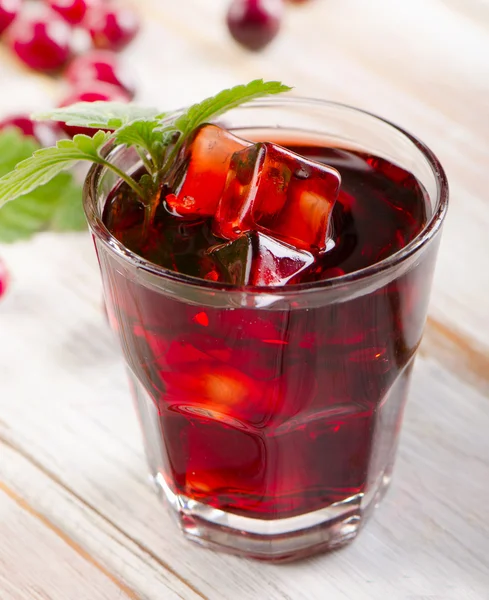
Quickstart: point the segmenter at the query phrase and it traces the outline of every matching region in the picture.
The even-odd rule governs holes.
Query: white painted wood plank
[[[78,552],[21,505],[6,492],[7,488],[0,484],[0,591],[2,600],[66,600],[70,598],[81,600],[117,600],[138,599],[130,592],[120,587],[99,570],[95,564]]]
[[[203,597],[166,567],[163,560],[159,560],[146,552],[122,532],[108,523],[97,511],[95,507],[89,506],[55,479],[49,476],[41,467],[25,457],[23,448],[15,448],[15,440],[4,424],[0,430],[0,437],[7,438],[11,442],[0,442],[0,454],[2,458],[0,465],[0,491],[3,484],[7,486],[16,496],[35,508],[49,523],[54,529],[65,532],[72,542],[90,557],[96,557],[97,562],[109,573],[113,574],[125,586],[134,591],[134,595],[137,599],[163,597],[169,600],[184,598],[191,600]],[[14,574],[10,573],[10,580],[19,585],[28,577],[29,564],[25,561],[19,561]],[[11,514],[7,512],[5,521],[9,520]],[[45,537],[43,530],[38,536]],[[31,448],[26,448],[25,452],[29,452]],[[88,581],[86,588],[90,589]]]

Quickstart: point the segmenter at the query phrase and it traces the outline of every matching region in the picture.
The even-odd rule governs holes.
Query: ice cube
[[[198,129],[184,153],[184,157],[171,178],[172,193],[168,194],[165,199],[168,206],[173,213],[181,217],[213,216],[224,188],[231,158],[234,153],[250,145],[248,141],[240,139],[226,130],[212,124],[205,124]]]
[[[309,252],[298,249],[262,233],[256,232],[247,232],[237,239],[226,244],[213,247],[209,252],[209,256],[213,259],[221,273],[223,280],[234,285],[278,286],[297,281],[298,275],[314,263],[314,256]]]
[[[329,235],[328,231],[333,206],[338,196],[341,179],[339,173],[333,168],[310,160],[272,143],[259,143],[236,152],[231,159],[226,185],[216,213],[214,230],[216,234],[227,239],[235,239],[241,234],[251,230],[258,230],[283,240],[296,247],[313,251],[325,249]]]

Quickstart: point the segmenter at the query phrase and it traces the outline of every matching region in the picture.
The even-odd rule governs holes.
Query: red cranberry
[[[50,7],[55,11],[64,19],[69,23],[73,25],[79,24],[84,18],[87,11],[87,4],[86,0],[49,0]]]
[[[111,101],[120,102],[129,102],[131,98],[124,90],[117,86],[107,83],[97,81],[85,82],[75,87],[63,100],[58,106],[67,106],[79,102]],[[82,127],[70,126],[63,123],[59,123],[63,130],[71,137],[77,134],[85,134],[91,136],[95,133],[96,129]]]
[[[53,146],[59,137],[59,129],[54,123],[48,122],[40,122],[31,120],[28,115],[21,114],[11,116],[0,121],[0,131],[10,127],[17,127],[26,136],[32,137],[42,146]]]
[[[0,298],[4,295],[8,287],[9,283],[9,276],[5,263],[0,258]]]
[[[14,20],[18,14],[21,8],[21,0],[0,0],[0,34],[2,34],[10,25]]]
[[[8,117],[0,121],[0,131],[4,130],[11,127],[15,127],[21,130],[24,135],[33,137],[37,139],[34,132],[34,128],[35,124],[28,116],[20,115],[16,115],[14,116]]]
[[[135,94],[135,86],[125,71],[121,68],[118,57],[114,52],[96,50],[79,56],[73,60],[66,71],[65,76],[70,83],[77,85],[81,83],[93,81],[100,81],[112,84],[121,88],[133,98]]]
[[[126,46],[135,36],[139,30],[140,24],[137,14],[129,7],[115,5],[113,2],[96,4],[88,8],[88,12],[83,24],[90,33],[94,46],[100,49],[120,50]]]
[[[256,51],[260,50],[270,43],[279,31],[281,18],[283,10],[283,0],[233,0],[229,8],[227,15],[227,23],[231,34],[236,41],[245,47],[251,50]]]
[[[53,13],[48,13],[43,16],[35,18],[18,18],[9,30],[9,43],[15,53],[27,66],[35,70],[46,72],[55,71],[61,68],[69,60],[71,53],[71,44],[72,30],[67,24]]]

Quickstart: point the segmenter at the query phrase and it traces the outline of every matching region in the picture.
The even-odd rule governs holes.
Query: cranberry
[[[20,114],[11,116],[0,121],[0,131],[10,127],[17,127],[26,136],[33,137],[40,145],[45,147],[54,145],[59,136],[59,129],[54,123],[48,122],[40,122],[31,120],[28,115]]]
[[[18,14],[20,10],[21,6],[21,0],[0,0],[0,34],[2,34],[10,25],[14,20]]]
[[[134,97],[135,91],[135,86],[128,75],[121,67],[117,55],[110,51],[100,51],[95,50],[83,55],[79,56],[72,61],[65,74],[65,76],[70,83],[77,85],[81,83],[93,81],[100,81],[112,84],[121,88],[132,97]]]
[[[11,127],[15,127],[21,130],[22,133],[26,136],[36,137],[34,132],[34,128],[35,124],[28,116],[20,115],[16,115],[4,119],[0,121],[0,131]]]
[[[227,23],[231,34],[236,41],[245,47],[251,50],[256,51],[260,50],[270,43],[279,31],[281,18],[283,10],[283,0],[233,0],[229,8],[227,15]]]
[[[120,6],[116,6],[113,2],[96,4],[88,8],[88,12],[83,24],[89,32],[95,47],[102,49],[120,50],[126,46],[135,36],[139,30],[140,24],[138,16],[130,7]]]
[[[4,295],[8,287],[9,283],[9,277],[7,269],[4,262],[0,259],[0,298]]]
[[[131,98],[128,93],[119,87],[108,83],[96,81],[86,82],[74,87],[70,93],[69,93],[58,106],[67,106],[79,102],[111,101],[122,102],[129,102]],[[82,127],[70,126],[63,123],[59,123],[63,130],[71,137],[77,134],[85,134],[91,136],[95,133],[96,129]]]
[[[17,19],[9,31],[9,43],[15,53],[27,66],[35,70],[46,72],[55,71],[63,67],[70,57],[71,53],[71,44],[72,30],[67,24],[53,13],[47,13],[39,17]]]
[[[64,19],[69,23],[73,25],[79,24],[84,18],[87,11],[87,4],[86,0],[49,0],[50,7],[55,11]]]

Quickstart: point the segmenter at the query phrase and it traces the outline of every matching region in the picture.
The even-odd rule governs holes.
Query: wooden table
[[[140,101],[173,109],[226,86],[260,76],[282,80],[296,87],[296,94],[344,101],[380,113],[413,131],[431,146],[447,169],[452,191],[451,209],[445,228],[425,338],[417,364],[392,489],[372,521],[354,544],[336,553],[285,566],[260,564],[203,550],[183,540],[148,485],[140,435],[125,380],[122,359],[103,317],[98,269],[89,235],[40,235],[30,242],[0,248],[13,276],[11,291],[0,305],[0,596],[1,600],[234,599],[377,599],[484,600],[489,598],[489,44],[489,3],[485,0],[319,0],[289,11],[282,35],[270,49],[260,55],[250,55],[231,44],[222,21],[227,0],[145,0],[138,3],[145,20],[145,31],[124,55],[140,79]],[[24,72],[3,50],[0,55],[0,112],[51,106],[60,92],[59,84]]]

